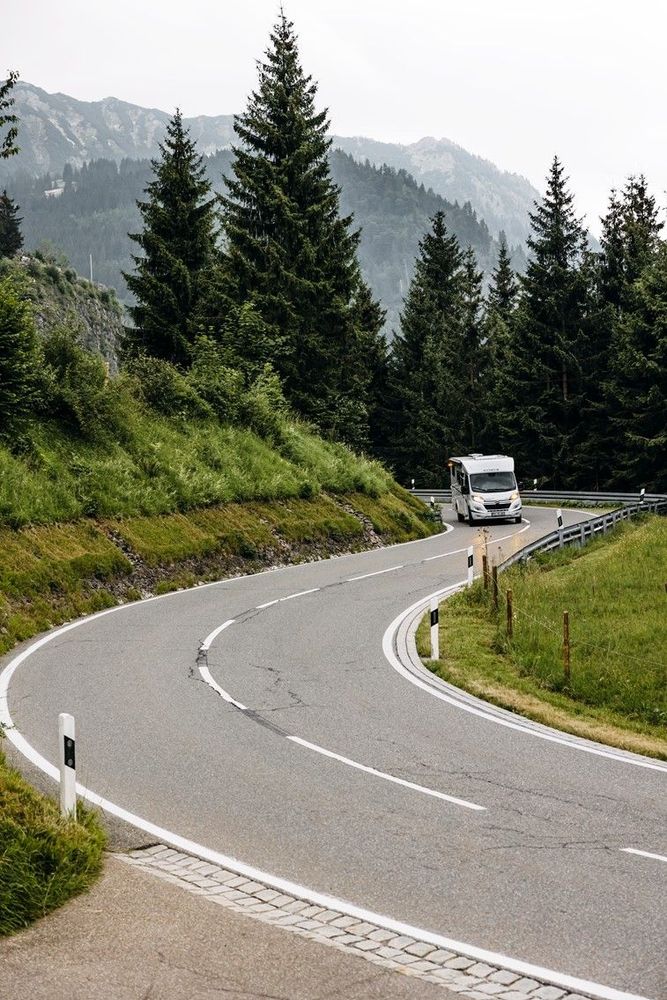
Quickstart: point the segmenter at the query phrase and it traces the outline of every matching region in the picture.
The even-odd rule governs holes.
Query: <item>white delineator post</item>
[[[642,487],[640,491],[639,503],[642,504],[645,502],[645,491],[646,493],[645,487]]]
[[[561,509],[557,509],[557,520],[558,530],[560,535],[559,546],[563,548],[563,517]]]
[[[62,712],[59,716],[59,752],[60,774],[60,809],[63,816],[76,816],[76,769],[75,746],[75,722],[73,716]]]
[[[474,551],[472,545],[467,550],[467,583],[468,587],[471,587],[473,583],[474,561]]]
[[[439,659],[439,608],[437,598],[432,598],[430,606],[430,628],[431,650],[431,659],[435,660]]]

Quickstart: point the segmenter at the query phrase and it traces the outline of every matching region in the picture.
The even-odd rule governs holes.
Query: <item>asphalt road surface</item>
[[[667,852],[666,772],[584,752],[499,725],[430,696],[395,671],[383,653],[382,637],[395,616],[422,597],[466,577],[466,550],[479,532],[454,521],[449,532],[423,541],[267,572],[131,605],[85,623],[36,650],[13,675],[8,703],[16,727],[40,754],[56,763],[57,712],[69,711],[77,718],[77,780],[112,802],[179,835],[274,874],[419,927],[522,960],[658,1000],[667,996],[666,920]],[[554,510],[525,509],[527,523],[490,527],[491,546],[506,554],[555,527]],[[566,524],[584,515],[566,510]]]

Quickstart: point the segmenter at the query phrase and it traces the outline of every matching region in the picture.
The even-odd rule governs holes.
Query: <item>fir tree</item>
[[[0,85],[0,130],[9,125],[8,130],[0,144],[0,159],[5,159],[17,154],[19,150],[16,141],[18,134],[18,116],[11,111],[15,101],[11,93],[19,75],[16,71],[9,71],[6,81]]]
[[[486,385],[484,380],[486,360],[486,351],[483,346],[484,332],[482,317],[483,296],[482,291],[482,273],[478,271],[474,250],[469,246],[464,254],[461,282],[460,326],[461,354],[456,367],[461,371],[466,403],[460,414],[460,431],[469,451],[477,450],[480,444],[485,420],[486,406]]]
[[[633,286],[644,270],[654,259],[659,243],[663,223],[659,221],[655,198],[649,194],[645,176],[630,177],[620,195],[615,190],[611,193],[608,211],[602,219],[600,285],[604,300],[617,315],[628,305]]]
[[[213,204],[201,157],[183,125],[181,114],[178,110],[167,126],[166,138],[160,146],[161,159],[151,162],[154,176],[146,188],[147,200],[137,203],[144,223],[143,231],[130,237],[143,250],[143,256],[133,256],[136,272],[123,275],[138,302],[130,310],[135,327],[127,332],[125,348],[129,354],[141,352],[179,364],[189,363],[195,335],[194,319],[199,303],[204,278],[213,264],[216,255]]]
[[[667,409],[667,244],[662,243],[633,287],[634,308],[621,316],[613,335],[611,358],[611,382],[609,386],[609,414],[616,441],[614,485],[627,489],[637,489],[643,485],[653,491],[667,491],[667,426],[665,420]]]
[[[11,443],[24,431],[31,419],[37,393],[37,380],[38,362],[34,322],[26,297],[16,282],[7,277],[0,281],[0,437]]]
[[[511,370],[512,349],[511,338],[519,288],[512,266],[505,235],[502,231],[499,235],[499,249],[496,267],[493,271],[485,305],[484,332],[486,340],[484,352],[484,377],[486,388],[482,436],[484,451],[495,452],[499,450],[500,432],[498,414],[504,409],[501,394],[504,389],[503,375],[507,376]]]
[[[498,316],[508,325],[516,304],[518,292],[518,284],[512,266],[505,233],[501,231],[499,235],[499,250],[496,266],[492,273],[487,299],[486,314],[494,313]]]
[[[504,367],[497,372],[499,431],[503,448],[516,457],[520,474],[557,484],[565,477],[572,461],[573,434],[579,419],[582,392],[580,359],[586,292],[580,268],[586,242],[584,230],[574,211],[572,194],[567,189],[563,167],[555,156],[548,178],[545,197],[530,216],[533,232],[528,241],[530,256],[526,273],[521,277],[521,296],[511,334],[511,340]]]
[[[12,257],[23,247],[23,241],[20,226],[22,220],[18,215],[19,208],[4,190],[0,196],[0,257]]]
[[[421,241],[413,279],[405,301],[400,330],[393,342],[389,384],[391,403],[391,445],[388,458],[400,480],[406,483],[413,477],[420,484],[443,481],[448,456],[467,446],[461,426],[461,404],[467,389],[461,318],[464,281],[464,259],[456,238],[447,232],[443,212],[437,212],[432,221],[432,229]]]
[[[582,349],[584,388],[578,435],[578,445],[573,456],[573,473],[577,484],[591,489],[619,485],[619,468],[627,464],[618,440],[628,441],[634,421],[631,411],[625,407],[623,419],[618,416],[618,401],[624,396],[627,373],[618,358],[619,350],[625,358],[633,354],[631,332],[635,326],[631,317],[639,309],[637,321],[641,327],[643,304],[637,300],[639,278],[655,260],[659,244],[660,224],[654,198],[648,192],[645,177],[629,178],[621,193],[612,190],[607,213],[602,220],[601,255],[587,255],[584,272],[588,276],[589,302]],[[628,420],[629,426],[621,428],[620,419]],[[641,447],[633,451],[636,457],[644,453]]]
[[[272,363],[283,382],[287,398],[295,408],[326,431],[340,433],[348,426],[344,412],[367,404],[351,387],[349,364],[360,334],[354,303],[359,281],[356,256],[359,234],[351,230],[351,218],[339,216],[339,190],[331,180],[327,153],[331,145],[326,111],[315,110],[316,84],[302,70],[293,26],[282,13],[270,39],[265,61],[259,64],[259,82],[245,112],[235,119],[235,130],[240,142],[234,149],[233,177],[227,180],[228,195],[222,199],[226,249],[223,265],[222,313],[250,303],[263,323],[263,336],[255,342],[244,339],[237,328],[220,318],[212,331],[230,345],[241,363]],[[360,438],[355,430],[346,439],[357,444]]]

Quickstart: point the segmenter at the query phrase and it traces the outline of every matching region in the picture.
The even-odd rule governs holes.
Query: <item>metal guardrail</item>
[[[649,512],[667,515],[667,497],[626,505],[606,513],[553,531],[536,541],[525,546],[501,562],[498,566],[499,573],[517,563],[525,562],[533,555],[539,552],[548,552],[569,545],[578,545],[582,547],[599,534],[604,534],[620,522]]]
[[[529,505],[531,500],[542,501],[552,501],[583,503],[597,505],[620,504],[636,504],[641,502],[641,493],[568,491],[548,490],[526,490],[521,492],[522,501]],[[432,490],[409,490],[413,494],[428,503],[432,497],[438,502],[451,502],[451,488]],[[653,502],[667,501],[667,497],[663,494],[647,494],[643,498],[646,503]]]
[[[619,502],[623,505],[611,511],[555,530],[536,541],[528,544],[504,560],[497,567],[499,572],[515,564],[524,562],[537,552],[547,552],[569,545],[584,545],[599,534],[604,534],[622,521],[647,513],[667,514],[667,496],[662,494],[647,494],[640,498],[637,494],[617,493],[592,493],[557,491],[530,491],[521,494],[524,505],[529,505],[531,499],[582,502],[603,505]],[[438,502],[447,502],[451,500],[451,490],[430,491],[412,490],[414,494],[428,503],[432,497]]]

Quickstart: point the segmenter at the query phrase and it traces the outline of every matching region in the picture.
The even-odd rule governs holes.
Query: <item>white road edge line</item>
[[[443,597],[449,593],[466,586],[467,580],[463,580],[458,583],[432,593],[416,602],[398,615],[391,623],[385,631],[382,642],[383,652],[390,665],[405,679],[428,694],[456,708],[501,726],[578,751],[584,752],[609,759],[619,763],[667,773],[667,765],[637,756],[626,756],[591,743],[579,742],[560,735],[555,731],[539,730],[519,721],[515,722],[498,716],[484,709],[458,700],[433,686],[407,670],[395,652],[394,645],[395,636],[403,623],[410,615],[422,609],[426,611],[430,605],[431,599]]]
[[[632,848],[624,848],[620,849],[622,852],[640,856],[659,861],[667,862],[667,856],[665,856]]]
[[[388,573],[394,571],[404,568],[404,564],[401,564],[377,571],[364,574],[347,579],[343,582],[347,583],[365,579]]]
[[[486,807],[478,805],[400,778],[378,770],[372,767],[365,765],[333,752],[295,736],[288,736],[287,739],[292,742],[356,769],[416,791],[475,811],[486,811]]]

